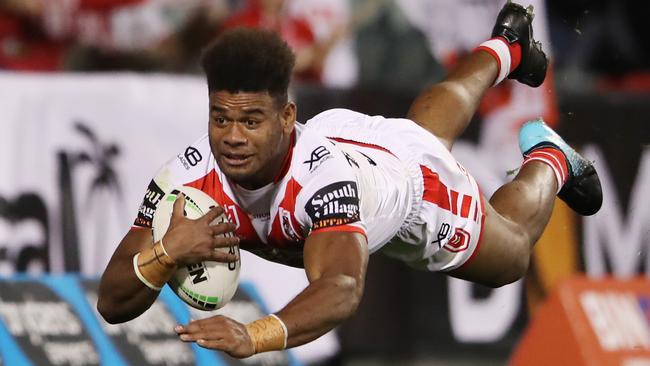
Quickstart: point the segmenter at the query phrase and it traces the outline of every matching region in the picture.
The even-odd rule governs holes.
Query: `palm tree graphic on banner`
[[[101,248],[112,248],[112,243],[105,242],[110,235],[106,235],[112,228],[110,223],[118,219],[118,215],[125,212],[122,189],[116,171],[113,166],[116,159],[120,154],[119,147],[113,143],[103,143],[92,129],[81,121],[75,121],[74,126],[75,131],[88,143],[88,150],[71,152],[59,151],[59,178],[61,191],[62,231],[65,267],[66,271],[78,272],[81,270],[80,245],[84,245],[84,258],[89,258],[95,263],[89,263],[90,267],[98,269],[99,263],[103,256],[95,252]],[[74,173],[84,168],[92,168],[92,176],[84,196],[75,186]],[[79,205],[74,201],[78,197],[82,197]],[[81,208],[83,212],[76,214],[76,208]],[[78,226],[78,220],[83,220],[83,226]],[[115,213],[116,217],[111,217],[111,213]]]

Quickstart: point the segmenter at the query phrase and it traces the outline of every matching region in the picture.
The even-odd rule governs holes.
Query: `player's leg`
[[[510,283],[520,278],[526,273],[533,247],[541,235],[551,215],[556,193],[555,173],[546,165],[540,162],[533,162],[522,167],[515,179],[498,189],[485,205],[485,219],[480,244],[472,259],[466,264],[458,269],[450,272],[452,276],[495,287]]]
[[[498,64],[494,57],[486,52],[474,52],[465,59],[441,82],[432,86],[420,94],[410,106],[407,117],[426,129],[440,139],[447,148],[451,149],[454,142],[462,133],[469,123],[487,89],[493,85],[498,72]]]
[[[492,34],[494,38],[484,43],[474,52],[466,57],[444,80],[421,93],[412,104],[407,117],[433,133],[449,148],[467,126],[486,90],[506,77],[512,78],[531,86],[538,86],[543,82],[546,72],[547,60],[539,44],[532,39],[532,8],[526,9],[517,4],[507,3],[498,15]]]
[[[496,191],[486,206],[486,214],[481,241],[474,258],[459,269],[454,270],[450,274],[457,277],[489,285],[498,286],[512,282],[522,277],[526,272],[533,247],[541,235],[551,215],[556,194],[581,215],[591,215],[598,211],[602,203],[602,195],[600,183],[593,165],[568,146],[559,136],[541,121],[532,121],[523,126],[519,136],[520,147],[525,157],[524,163],[514,180],[506,184]]]

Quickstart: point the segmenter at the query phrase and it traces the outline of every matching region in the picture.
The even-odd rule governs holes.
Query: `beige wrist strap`
[[[253,343],[256,353],[285,349],[287,345],[288,332],[285,324],[276,314],[271,314],[267,316],[245,325],[247,331]]]
[[[136,254],[133,258],[133,265],[135,273],[140,281],[153,290],[160,291],[164,285],[171,277],[176,270],[176,266],[174,261],[167,253],[163,245],[162,240],[160,240],[151,247],[144,250]]]

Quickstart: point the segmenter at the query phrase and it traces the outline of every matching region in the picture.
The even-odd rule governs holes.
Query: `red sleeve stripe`
[[[394,156],[395,156],[391,151],[383,147],[378,145],[361,142],[352,140],[350,140],[338,137],[329,137],[327,138],[341,143],[342,143],[355,145],[363,147],[370,148],[386,152]]]

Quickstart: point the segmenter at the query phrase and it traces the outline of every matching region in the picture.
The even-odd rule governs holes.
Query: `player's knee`
[[[518,257],[513,259],[508,267],[495,280],[489,287],[497,288],[514,282],[524,277],[528,270],[530,259],[528,255],[522,255]]]
[[[497,271],[496,274],[487,285],[491,287],[496,288],[512,283],[522,278],[526,275],[529,266],[532,246],[529,241],[529,238],[523,230],[522,232],[515,234],[510,238],[514,239],[508,244],[509,248],[504,254],[502,261],[499,266],[500,266],[501,270]]]

